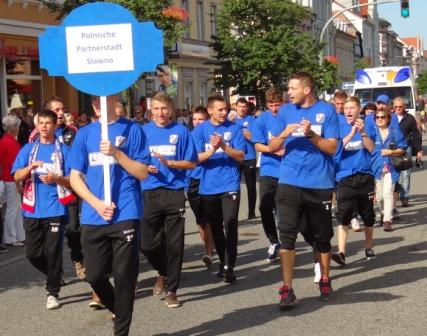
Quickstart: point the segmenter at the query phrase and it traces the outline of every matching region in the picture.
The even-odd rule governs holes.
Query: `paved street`
[[[362,242],[363,233],[350,232],[346,268],[332,267],[333,286],[335,290],[335,299],[329,303],[323,303],[318,300],[318,290],[313,281],[313,268],[310,248],[300,239],[297,245],[297,263],[294,286],[299,303],[292,311],[282,312],[278,310],[279,264],[269,264],[265,261],[267,245],[259,218],[251,221],[243,220],[247,216],[244,186],[240,214],[241,220],[239,228],[240,240],[237,272],[238,282],[228,285],[215,278],[216,264],[210,273],[201,264],[202,250],[193,215],[189,209],[187,213],[185,260],[179,297],[183,302],[183,307],[176,309],[167,308],[165,302],[151,296],[155,275],[142,257],[139,279],[139,288],[131,331],[131,335],[181,336],[258,335],[348,335],[422,336],[427,334],[426,282],[427,274],[427,195],[426,191],[427,170],[414,169],[412,185],[411,207],[399,209],[402,218],[394,224],[395,232],[387,233],[378,228],[375,232],[375,244],[376,260],[365,261]],[[0,255],[0,336],[60,335],[112,335],[110,315],[106,310],[94,311],[88,307],[90,288],[86,283],[77,280],[69,260],[68,250],[64,252],[66,286],[60,291],[62,307],[54,312],[45,310],[44,278],[33,269],[25,258],[23,248],[13,248],[10,252]]]

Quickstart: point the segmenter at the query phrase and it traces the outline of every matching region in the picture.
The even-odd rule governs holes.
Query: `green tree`
[[[418,75],[416,82],[419,94],[427,94],[427,71],[424,71]]]
[[[138,21],[153,21],[158,28],[164,31],[164,44],[166,48],[172,47],[178,40],[182,38],[185,28],[182,22],[184,18],[180,15],[179,11],[173,15],[165,15],[164,10],[171,7],[174,2],[171,0],[115,0],[107,2],[117,3],[131,11]],[[67,0],[63,1],[53,0],[47,0],[45,2],[51,11],[58,13],[58,19],[61,19],[74,9],[87,3],[96,2],[92,0]]]
[[[307,71],[313,74],[319,91],[329,90],[337,86],[336,79],[336,65],[326,61],[322,66],[319,66],[319,54],[320,46],[307,30],[312,15],[309,10],[288,0],[228,0],[223,2],[223,6],[218,16],[217,25],[217,35],[213,37],[214,41],[212,45],[216,60],[212,63],[218,66],[214,71],[214,78],[215,86],[220,89],[235,87],[235,93],[240,94],[248,93],[255,94],[261,99],[265,90],[272,86],[285,89],[287,80],[291,74],[300,71]]]

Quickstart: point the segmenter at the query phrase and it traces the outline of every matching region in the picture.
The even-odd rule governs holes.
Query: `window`
[[[5,58],[4,65],[6,95],[7,108],[19,107],[23,107],[28,113],[37,112],[42,108],[42,94],[41,73],[38,60],[31,59],[9,58]]]
[[[204,40],[204,15],[203,2],[201,1],[197,1],[197,39],[200,40]]]
[[[189,38],[190,36],[190,30],[189,19],[187,18],[184,23],[185,28],[184,35],[185,38]],[[186,10],[189,15],[189,7],[188,0],[181,0],[181,7]]]
[[[207,104],[207,84],[208,83],[204,82],[200,84],[200,90],[199,94],[200,98],[200,105],[206,106]]]
[[[216,36],[217,34],[217,23],[216,25],[217,17],[217,7],[215,4],[211,4],[210,17],[211,17],[210,21],[211,25],[211,32],[212,36]]]
[[[188,109],[189,111],[192,107],[193,103],[192,93],[193,89],[193,83],[191,82],[187,82],[185,83],[184,84],[184,108]]]

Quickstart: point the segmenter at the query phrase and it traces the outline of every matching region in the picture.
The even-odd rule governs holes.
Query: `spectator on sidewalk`
[[[15,116],[11,115],[3,117],[2,122],[3,128],[5,132],[4,136],[0,140],[0,179],[4,184],[4,193],[6,208],[3,229],[3,237],[1,242],[8,245],[17,246],[24,246],[25,236],[25,232],[23,226],[23,221],[20,208],[21,200],[21,196],[23,189],[21,183],[15,181],[11,173],[12,166],[21,148],[21,146],[17,140],[17,136],[19,132],[19,127],[21,120]]]

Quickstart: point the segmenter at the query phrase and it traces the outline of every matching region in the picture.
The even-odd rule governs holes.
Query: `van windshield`
[[[397,97],[403,97],[406,101],[407,109],[414,109],[413,102],[413,98],[412,94],[411,87],[389,87],[377,88],[355,89],[355,96],[359,97],[361,102],[362,106],[366,104],[371,102],[375,103],[378,96],[382,94],[385,94],[392,100]]]

